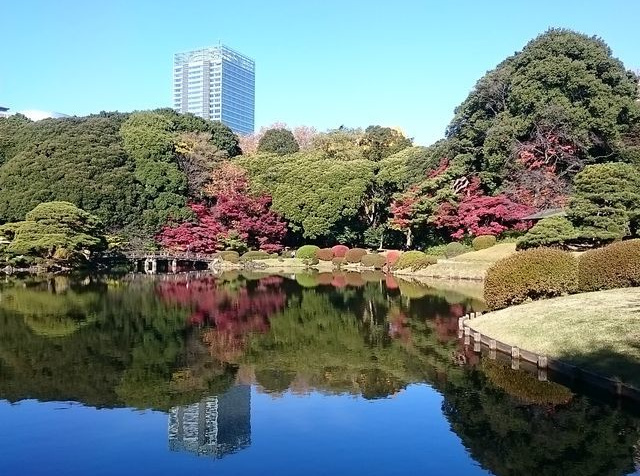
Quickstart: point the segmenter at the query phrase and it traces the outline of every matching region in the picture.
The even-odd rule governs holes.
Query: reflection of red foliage
[[[221,285],[214,277],[198,278],[200,279],[158,283],[156,290],[161,299],[167,302],[190,308],[192,312],[188,320],[191,325],[212,327],[205,333],[205,341],[210,345],[212,354],[224,360],[236,355],[243,348],[246,334],[256,332],[263,333],[269,331],[269,317],[283,308],[286,302],[286,294],[277,287],[283,279],[279,277],[270,277],[259,281],[251,292],[245,287],[230,290]]]
[[[396,307],[392,307],[389,311],[387,318],[389,325],[389,334],[391,338],[398,339],[405,343],[409,343],[411,340],[411,330],[409,326],[409,319],[405,313],[400,309]]]
[[[392,290],[398,289],[398,284],[396,280],[393,275],[389,274],[388,273],[385,277],[385,281],[386,287],[387,289]]]
[[[343,288],[347,286],[346,278],[344,274],[341,274],[335,273],[332,280],[331,285],[337,288]]]
[[[319,285],[331,285],[333,282],[333,273],[319,273],[317,276],[317,281]]]

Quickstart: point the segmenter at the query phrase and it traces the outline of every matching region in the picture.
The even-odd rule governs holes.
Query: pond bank
[[[637,343],[640,336],[640,288],[627,288],[578,294],[528,303],[485,314],[468,323],[470,328],[494,339],[519,348],[573,365],[591,372],[616,379],[640,389],[640,348]]]

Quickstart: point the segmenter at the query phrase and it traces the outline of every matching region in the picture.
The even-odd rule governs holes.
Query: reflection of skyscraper
[[[207,397],[198,403],[172,408],[169,413],[169,447],[171,451],[186,451],[201,455],[219,458],[238,451],[247,447],[251,444],[250,407],[250,386],[246,385],[234,386],[223,395]]]

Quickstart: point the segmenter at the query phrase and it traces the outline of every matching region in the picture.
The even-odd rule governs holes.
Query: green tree
[[[579,232],[581,236],[596,243],[609,241],[629,236],[639,236],[640,230],[640,173],[637,167],[623,163],[608,163],[588,166],[574,178],[574,191],[569,204],[568,217]]]
[[[366,128],[362,140],[362,144],[365,148],[364,154],[367,159],[375,161],[379,161],[402,150],[412,146],[412,140],[407,138],[400,132],[394,129],[377,125],[373,125]]]
[[[12,241],[6,249],[8,253],[19,255],[26,255],[63,260],[69,260],[73,255],[78,256],[82,251],[94,252],[106,249],[106,240],[101,233],[101,224],[96,217],[68,202],[47,202],[39,205],[26,215],[25,221],[0,226],[0,232],[10,237]]]
[[[299,146],[290,130],[282,128],[268,129],[260,139],[258,145],[258,152],[269,153],[280,155],[292,154],[299,151]]]

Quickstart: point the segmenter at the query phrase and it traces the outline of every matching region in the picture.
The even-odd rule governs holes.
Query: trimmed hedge
[[[334,257],[332,260],[332,262],[335,266],[340,267],[343,263],[344,265],[345,260],[343,257]]]
[[[578,262],[578,287],[581,292],[585,292],[618,288],[640,286],[640,238],[626,241],[616,242],[602,248],[587,251],[580,256]]]
[[[349,249],[347,246],[343,245],[336,245],[331,248],[331,249],[335,257],[344,258],[346,254]]]
[[[240,261],[240,256],[238,252],[234,251],[223,251],[219,253],[219,256],[223,261],[227,261],[236,264]]]
[[[331,248],[325,248],[323,249],[319,249],[316,253],[316,258],[317,258],[322,261],[330,261],[334,258],[334,254]]]
[[[445,254],[446,258],[452,258],[470,251],[470,247],[458,242],[453,242],[446,245],[445,250]]]
[[[298,249],[295,255],[295,258],[302,259],[312,259],[316,257],[316,253],[321,249],[317,246],[313,245],[304,245]]]
[[[578,264],[577,260],[571,253],[551,248],[537,248],[519,252],[499,261],[489,268],[485,281],[484,296],[487,305],[490,310],[500,309],[527,301],[555,297],[575,292],[577,288],[577,280]]]
[[[348,250],[345,255],[345,260],[350,263],[360,263],[363,256],[367,255],[367,251],[363,249],[359,248],[354,248]]]
[[[394,267],[395,270],[409,269],[416,271],[437,263],[437,258],[419,251],[409,251],[401,254]]]
[[[386,263],[386,259],[383,255],[377,254],[367,254],[361,258],[361,264],[365,267],[371,267],[375,269],[381,269]]]
[[[563,247],[579,238],[579,232],[567,218],[560,216],[556,216],[543,219],[538,222],[522,237],[517,241],[517,250],[545,246],[549,247],[554,246]]]
[[[391,250],[386,253],[386,264],[391,268],[395,265],[402,254],[402,252],[397,250]]]
[[[271,258],[271,255],[269,253],[262,251],[249,251],[245,253],[240,257],[241,262],[242,261],[249,261],[265,259]]]
[[[475,251],[479,251],[485,249],[491,248],[495,245],[497,241],[495,236],[491,235],[482,235],[473,239],[472,246]]]

